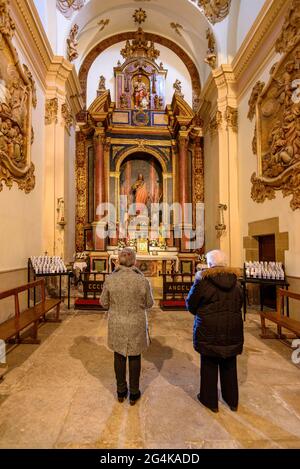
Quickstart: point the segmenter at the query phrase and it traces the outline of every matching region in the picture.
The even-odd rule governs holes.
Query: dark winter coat
[[[188,310],[195,315],[193,337],[194,347],[197,352],[204,355],[222,358],[228,358],[242,353],[244,340],[243,331],[243,322],[241,309],[243,302],[242,288],[237,281],[236,270],[223,267],[214,267],[196,275],[196,280],[189,293],[186,303]]]

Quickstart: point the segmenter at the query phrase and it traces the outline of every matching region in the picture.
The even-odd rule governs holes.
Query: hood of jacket
[[[239,269],[230,268],[226,267],[212,267],[197,274],[197,279],[205,279],[212,283],[213,285],[222,290],[226,291],[230,291],[235,286],[237,282],[237,278],[239,275]]]

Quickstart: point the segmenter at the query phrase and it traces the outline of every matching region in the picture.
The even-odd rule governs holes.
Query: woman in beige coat
[[[136,256],[135,251],[129,248],[125,248],[119,254],[119,265],[113,273],[106,278],[100,300],[103,307],[108,308],[108,345],[110,349],[114,351],[114,365],[117,383],[117,392],[119,401],[122,403],[127,396],[128,392],[126,377],[126,362],[128,356],[129,364],[129,380],[130,404],[134,405],[141,395],[139,388],[139,382],[141,367],[141,353],[149,346],[149,340],[147,316],[146,310],[151,308],[154,303],[150,283],[144,276],[135,266]]]

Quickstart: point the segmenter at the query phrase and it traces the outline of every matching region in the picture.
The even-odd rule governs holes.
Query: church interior
[[[300,0],[0,0],[0,444],[0,448],[112,449],[300,449],[300,22]],[[218,414],[213,414],[198,403],[200,361],[192,343],[193,317],[187,310],[185,300],[198,270],[207,266],[206,253],[218,249],[227,254],[228,264],[237,269],[243,294],[244,352],[238,357],[239,411],[232,413],[221,400]],[[155,304],[148,314],[151,342],[142,359],[141,398],[133,408],[116,400],[112,351],[106,346],[108,314],[99,299],[106,279],[117,267],[119,251],[128,246],[136,252],[136,266],[151,283]]]

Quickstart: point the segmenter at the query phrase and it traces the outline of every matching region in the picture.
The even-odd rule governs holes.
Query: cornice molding
[[[69,95],[69,103],[75,115],[83,108],[82,92],[75,67],[63,57],[54,55],[49,41],[45,32],[37,11],[33,0],[14,0],[11,4],[11,13],[17,27],[16,35],[18,40],[26,52],[36,75],[40,82],[48,98],[56,92],[62,96]]]

